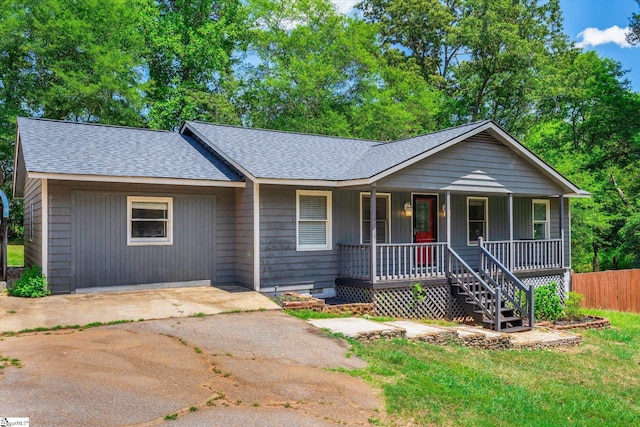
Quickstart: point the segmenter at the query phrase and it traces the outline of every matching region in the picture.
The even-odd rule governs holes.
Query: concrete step
[[[579,344],[581,340],[580,336],[564,332],[548,331],[521,326],[509,328],[508,330],[499,332],[479,327],[462,325],[454,326],[447,326],[431,325],[416,321],[406,320],[387,322],[383,323],[361,318],[333,318],[331,319],[315,319],[307,321],[312,325],[359,340],[365,341],[382,338],[404,338],[436,344],[445,345],[451,342],[456,342],[465,346],[485,349],[534,348],[569,347]],[[521,332],[514,334],[510,332]]]
[[[354,339],[365,341],[372,339],[387,338],[404,338],[406,335],[406,330],[392,325],[361,318],[331,318],[327,319],[310,319],[309,323],[321,329],[327,329],[334,333],[339,333]]]

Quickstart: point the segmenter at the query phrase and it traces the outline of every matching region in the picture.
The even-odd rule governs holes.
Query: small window
[[[128,213],[128,245],[172,245],[172,198],[138,197],[127,197]]]
[[[390,194],[376,194],[376,243],[382,244],[390,243]],[[370,244],[371,240],[371,217],[370,213],[371,197],[370,193],[361,193],[361,242],[364,244]]]
[[[550,239],[550,228],[549,217],[550,205],[549,200],[533,200],[533,239]]]
[[[332,249],[331,238],[331,192],[325,191],[317,191],[297,190],[297,250],[301,251],[314,250],[328,250]]]
[[[488,199],[479,197],[468,197],[467,200],[468,245],[477,245],[479,237],[483,237],[483,239],[488,240]]]

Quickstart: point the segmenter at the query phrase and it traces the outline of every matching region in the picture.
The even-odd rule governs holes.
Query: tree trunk
[[[593,270],[593,272],[597,272],[600,271],[599,261],[598,252],[598,245],[594,242],[592,244],[594,256],[592,264]]]

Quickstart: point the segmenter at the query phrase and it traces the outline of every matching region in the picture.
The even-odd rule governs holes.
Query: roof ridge
[[[239,125],[223,124],[213,123],[197,120],[186,120],[185,123],[195,123],[212,126],[234,128],[234,129],[251,130],[268,132],[275,133],[281,133],[293,135],[298,135],[329,138],[374,143],[379,143],[383,141],[361,138],[351,137],[347,137],[314,133],[308,133],[297,131],[293,131],[270,129],[255,127],[247,127]]]
[[[17,119],[21,119],[33,121],[51,122],[54,123],[76,125],[82,125],[113,128],[141,131],[146,131],[173,134],[182,135],[178,132],[167,130],[138,127],[121,125],[115,125],[103,123],[89,122],[75,122],[67,120],[52,119],[48,118],[40,117],[28,117],[18,116]]]
[[[486,120],[482,120],[469,123],[446,128],[431,132],[403,138],[397,140],[385,141],[381,141],[373,146],[371,147],[377,147],[383,145],[399,142],[405,141],[422,137],[429,136],[444,132],[450,131],[458,128],[477,125],[478,128],[482,124],[488,123],[493,121],[489,119],[484,119]]]

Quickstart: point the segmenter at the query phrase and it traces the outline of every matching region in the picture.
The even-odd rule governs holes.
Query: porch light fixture
[[[441,215],[443,218],[446,217],[446,206],[444,203],[441,208]]]
[[[411,203],[412,202],[407,202],[404,204],[404,208],[405,214],[407,217],[411,217],[413,213],[413,207]]]

